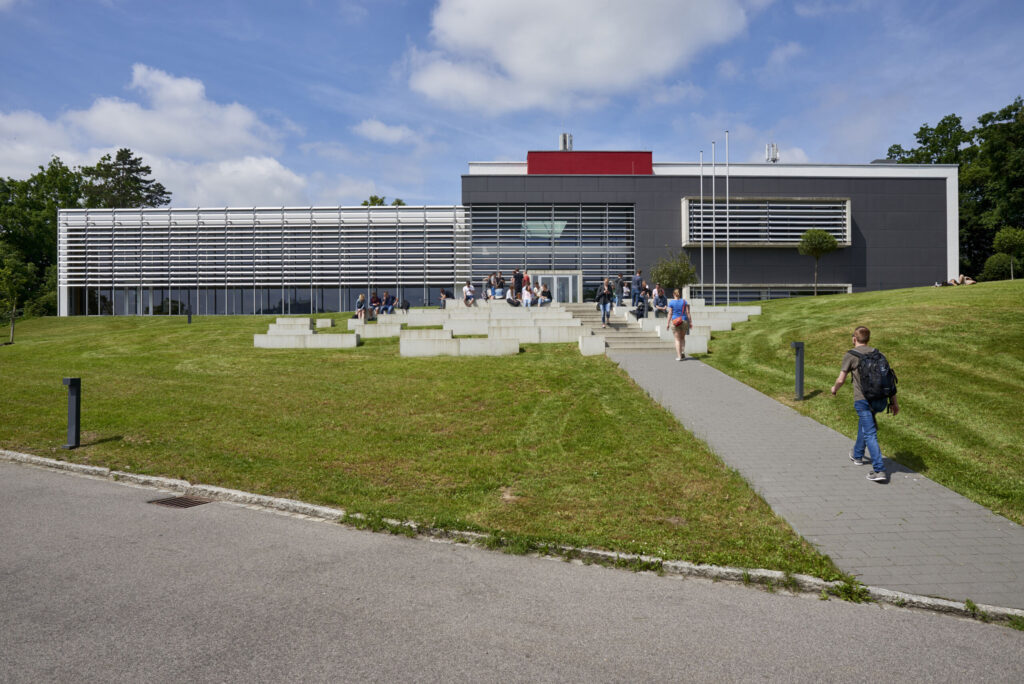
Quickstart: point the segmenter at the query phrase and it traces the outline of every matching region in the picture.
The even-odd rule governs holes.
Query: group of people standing
[[[463,290],[463,301],[466,306],[471,306],[478,296],[485,300],[505,299],[509,305],[531,307],[535,304],[542,306],[549,304],[552,300],[552,296],[547,284],[540,285],[532,283],[528,273],[517,268],[512,275],[510,285],[500,271],[493,272],[482,280],[479,296],[470,281],[466,281]]]
[[[685,359],[685,338],[690,329],[691,315],[690,306],[679,289],[673,290],[673,299],[668,299],[663,288],[657,283],[652,291],[642,277],[642,271],[638,270],[631,280],[627,282],[620,273],[614,281],[609,278],[604,278],[596,293],[596,300],[602,313],[602,328],[606,328],[614,307],[629,298],[634,309],[634,313],[638,319],[647,316],[647,312],[653,309],[656,316],[663,315],[669,319],[669,328],[673,332],[677,362]]]

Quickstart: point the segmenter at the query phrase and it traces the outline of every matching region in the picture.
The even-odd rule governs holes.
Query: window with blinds
[[[791,247],[799,243],[801,237],[808,229],[820,229],[832,234],[841,246],[849,246],[851,236],[850,199],[837,198],[822,199],[788,198],[731,198],[727,204],[724,199],[698,198],[683,198],[682,214],[683,220],[683,246],[695,246],[716,244],[736,246],[772,246]]]

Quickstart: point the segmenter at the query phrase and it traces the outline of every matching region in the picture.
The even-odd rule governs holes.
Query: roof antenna
[[[573,138],[572,134],[563,132],[559,137],[559,151],[572,151],[573,147]]]
[[[768,163],[778,163],[779,157],[778,146],[774,143],[767,143],[765,151],[765,161]]]

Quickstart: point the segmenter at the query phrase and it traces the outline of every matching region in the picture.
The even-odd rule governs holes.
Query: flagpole
[[[726,213],[726,307],[730,306],[731,302],[731,295],[730,290],[731,282],[730,259],[730,244],[731,240],[730,229],[730,214],[729,175],[729,131],[725,129],[726,155],[726,173],[725,177],[726,183],[726,188],[725,192],[726,198],[726,205],[725,209]]]
[[[706,294],[704,291],[704,282],[703,278],[704,272],[704,242],[705,238],[704,227],[704,197],[703,190],[704,186],[703,171],[703,150],[701,150],[699,158],[700,162],[700,235],[700,276],[701,294],[703,298]]]
[[[713,272],[712,295],[712,305],[717,306],[717,202],[716,179],[717,174],[716,157],[716,142],[712,140],[712,239],[712,262]]]

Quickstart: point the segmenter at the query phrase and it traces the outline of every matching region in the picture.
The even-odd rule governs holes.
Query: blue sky
[[[174,206],[356,204],[371,193],[403,198],[410,204],[451,204],[460,202],[460,179],[469,161],[524,160],[528,149],[553,149],[562,130],[573,133],[576,149],[652,149],[655,161],[692,161],[716,139],[724,159],[723,130],[729,128],[731,161],[760,161],[767,141],[779,143],[782,162],[865,163],[884,155],[890,143],[913,144],[917,127],[957,112],[969,126],[979,114],[1001,108],[1024,92],[1024,65],[1019,46],[1024,34],[1024,3],[1008,1],[798,0],[294,0],[288,1],[0,0],[0,175],[24,178],[55,154],[69,164],[88,164],[122,146],[139,153],[174,195]]]

